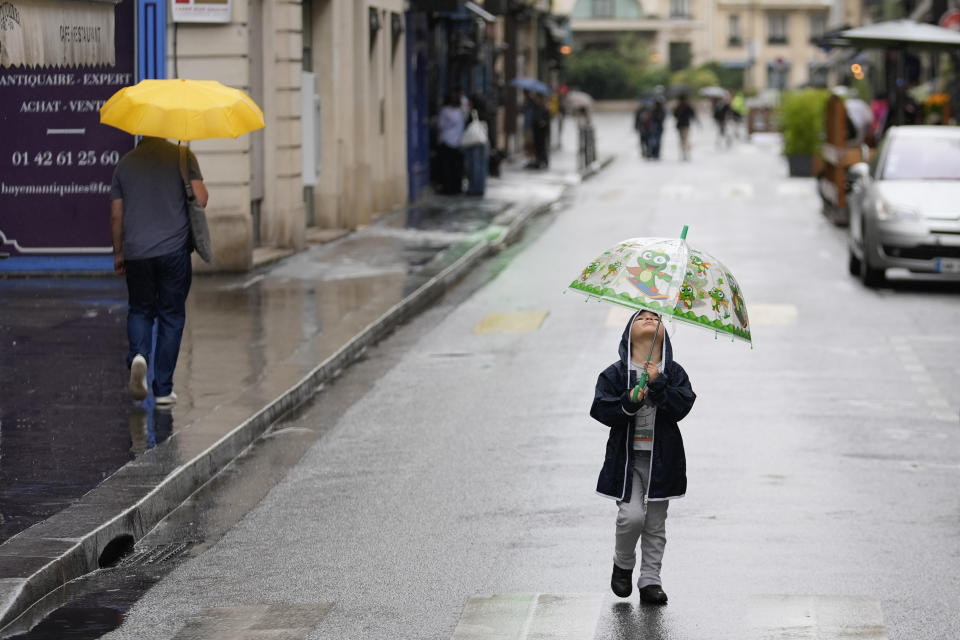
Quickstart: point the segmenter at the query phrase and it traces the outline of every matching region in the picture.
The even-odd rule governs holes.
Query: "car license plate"
[[[960,259],[941,258],[936,261],[936,269],[938,273],[956,274],[960,274]]]

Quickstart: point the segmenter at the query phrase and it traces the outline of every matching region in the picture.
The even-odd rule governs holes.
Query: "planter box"
[[[789,175],[792,177],[813,177],[813,155],[791,155],[787,157],[789,168]]]

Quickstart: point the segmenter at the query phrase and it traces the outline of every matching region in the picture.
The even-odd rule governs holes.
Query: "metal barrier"
[[[595,130],[592,124],[579,125],[578,167],[580,171],[590,166],[596,159]]]

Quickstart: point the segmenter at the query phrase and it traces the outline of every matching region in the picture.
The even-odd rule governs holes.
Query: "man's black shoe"
[[[614,563],[611,581],[611,588],[615,595],[622,598],[629,597],[632,591],[632,569],[622,569]]]
[[[666,604],[668,600],[667,596],[660,585],[649,585],[639,589],[640,600],[645,603],[652,604],[662,605]]]

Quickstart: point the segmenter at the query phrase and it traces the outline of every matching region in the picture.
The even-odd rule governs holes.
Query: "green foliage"
[[[647,45],[642,41],[630,36],[620,36],[611,48],[603,49],[594,48],[575,51],[566,63],[566,83],[572,87],[585,91],[596,99],[629,99],[650,91],[657,85],[666,85],[669,81],[669,71],[659,66],[653,66]]]
[[[703,64],[701,68],[712,71],[716,76],[718,80],[717,85],[732,91],[742,90],[744,85],[744,69],[724,67],[720,62],[712,61]]]
[[[688,87],[694,96],[699,89],[709,86],[717,86],[719,83],[719,79],[714,71],[704,65],[698,67],[687,69],[673,73],[670,78],[670,84],[675,85],[684,85]]]
[[[618,99],[635,97],[635,91],[630,85],[630,64],[613,50],[589,49],[572,54],[566,64],[566,81],[568,85],[586,92],[596,99]]]
[[[670,82],[670,71],[665,67],[659,67],[647,70],[634,75],[632,81],[636,87],[638,95],[652,92],[658,86],[667,86]]]
[[[781,97],[781,105],[779,111],[779,121],[784,140],[784,155],[818,155],[822,141],[826,104],[830,94],[827,89],[804,89],[797,91],[784,92]]]

